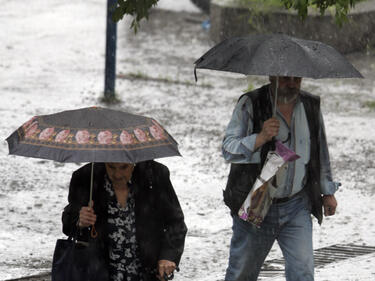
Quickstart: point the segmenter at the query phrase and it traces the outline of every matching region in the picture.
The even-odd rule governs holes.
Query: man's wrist
[[[260,147],[264,145],[267,141],[267,140],[261,132],[258,134],[257,135],[254,148],[256,149],[254,150],[256,150]]]

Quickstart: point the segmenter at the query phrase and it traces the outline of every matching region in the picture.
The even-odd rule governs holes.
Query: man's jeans
[[[268,213],[260,228],[257,228],[251,224],[242,220],[238,216],[234,216],[233,221],[233,234],[230,247],[230,257],[225,279],[227,281],[253,281],[257,280],[261,267],[275,240],[277,240],[285,259],[285,270],[286,280],[291,281],[310,281],[314,280],[314,267],[312,241],[312,224],[310,211],[311,207],[307,194],[303,193],[284,203],[272,204]]]

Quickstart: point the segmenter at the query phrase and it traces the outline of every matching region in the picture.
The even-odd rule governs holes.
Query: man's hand
[[[164,273],[168,276],[173,273],[173,272],[176,268],[176,264],[174,262],[167,260],[159,260],[158,263],[158,271],[159,275],[156,277],[160,280],[165,281],[164,277]]]
[[[323,199],[324,215],[327,216],[331,216],[335,214],[337,206],[337,202],[335,196],[333,195],[323,195]]]
[[[272,140],[272,138],[278,135],[279,130],[280,126],[280,122],[274,117],[272,117],[264,122],[261,132],[258,135],[256,139],[255,148],[256,149],[261,146],[267,142]]]
[[[96,216],[94,212],[93,208],[89,207],[82,207],[80,211],[79,218],[79,222],[78,224],[80,228],[91,226],[89,225],[94,225],[96,221]]]

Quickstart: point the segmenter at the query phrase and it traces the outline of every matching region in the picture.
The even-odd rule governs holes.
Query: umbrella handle
[[[92,207],[92,199],[93,189],[93,185],[94,169],[94,162],[92,162],[91,165],[91,171],[90,186],[89,204],[90,207]]]
[[[89,205],[92,209],[93,206],[92,201],[93,185],[94,166],[94,162],[92,162],[91,168],[91,172],[90,187],[90,192]],[[92,225],[91,232],[91,236],[92,238],[96,238],[98,235],[98,234],[95,228],[95,225]]]
[[[92,238],[96,238],[98,235],[98,234],[95,228],[95,225],[92,225],[91,232],[92,233],[90,233]]]
[[[195,81],[197,84],[198,78],[197,80],[196,66],[194,68],[194,73]]]

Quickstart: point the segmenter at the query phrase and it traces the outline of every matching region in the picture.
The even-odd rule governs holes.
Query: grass
[[[255,88],[253,83],[249,82],[248,81],[248,85],[247,89],[241,90],[245,93],[249,92],[253,90],[255,89],[253,88]]]
[[[240,0],[240,3],[246,7],[253,8],[254,8],[254,6],[259,8],[261,7],[265,8],[266,7],[284,7],[284,5],[279,1],[281,0]]]
[[[368,101],[364,103],[364,106],[369,108],[371,110],[375,110],[375,101]]]
[[[123,79],[134,80],[138,80],[151,81],[163,83],[173,84],[177,84],[189,86],[197,86],[207,88],[213,88],[213,86],[212,85],[207,83],[197,84],[194,82],[186,81],[182,81],[178,79],[174,79],[170,77],[164,76],[166,77],[153,77],[141,72],[128,72],[130,73],[123,74],[121,73],[117,75],[117,78]]]
[[[121,103],[121,100],[118,98],[116,93],[113,94],[115,95],[106,95],[102,96],[99,100],[100,102],[108,105],[112,105]]]

